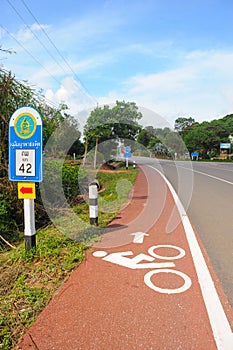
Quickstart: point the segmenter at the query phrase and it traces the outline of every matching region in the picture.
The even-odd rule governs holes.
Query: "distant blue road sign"
[[[231,147],[231,143],[220,143],[220,149],[230,149]]]
[[[31,107],[21,107],[14,112],[11,117],[9,123],[9,178],[11,181],[26,182],[41,182],[42,180],[42,119],[38,111]]]
[[[130,153],[124,153],[124,158],[131,158],[132,156],[132,154]]]
[[[131,158],[132,156],[131,151],[131,147],[130,146],[126,146],[124,149],[124,158]]]
[[[191,155],[193,157],[199,157],[199,152],[192,152]]]

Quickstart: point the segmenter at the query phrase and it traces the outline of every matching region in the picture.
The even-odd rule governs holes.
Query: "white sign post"
[[[128,171],[128,164],[129,158],[133,157],[132,156],[131,152],[131,148],[128,146],[124,148],[124,157],[126,160],[126,168]]]
[[[35,187],[35,182],[42,182],[42,118],[38,111],[31,107],[21,107],[14,112],[11,117],[9,123],[9,180],[18,182],[18,188],[19,198],[24,199],[24,222],[25,244],[26,251],[36,248],[36,241],[35,218],[34,209]]]

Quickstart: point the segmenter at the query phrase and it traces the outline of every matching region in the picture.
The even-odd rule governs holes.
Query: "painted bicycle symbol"
[[[130,257],[134,255],[132,251],[128,251],[112,253],[108,254],[106,251],[95,251],[93,254],[94,257],[102,258],[102,260],[106,261],[122,266],[132,269],[153,269],[146,273],[144,277],[144,282],[148,287],[157,292],[168,294],[176,294],[181,293],[187,291],[191,287],[192,283],[190,277],[184,273],[180,271],[173,269],[175,267],[175,263],[171,260],[177,260],[183,258],[185,255],[185,250],[177,246],[171,245],[154,245],[156,246],[151,246],[148,250],[149,255],[142,253],[132,257]],[[157,275],[162,273],[167,273],[174,274],[180,276],[183,280],[183,285],[177,288],[162,288],[155,285],[152,281],[152,276]],[[155,250],[161,248],[167,248],[176,250],[179,254],[172,256],[165,256],[156,254]],[[163,262],[155,262],[155,259],[167,260]]]

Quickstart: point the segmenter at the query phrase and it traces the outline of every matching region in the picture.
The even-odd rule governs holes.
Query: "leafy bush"
[[[58,160],[44,160],[44,176],[45,180],[42,184],[42,191],[47,195],[42,198],[46,201],[46,207],[55,208],[61,206],[64,195],[68,200],[72,200],[79,194],[78,177],[79,166],[77,165],[73,166],[68,164],[63,164],[63,162]],[[19,231],[23,232],[23,200],[19,200],[17,194],[17,188],[16,183],[12,183],[5,177],[1,184],[0,205],[0,231],[3,238],[10,242],[20,239]],[[41,196],[39,184],[36,184],[35,217],[36,225],[36,229],[46,226],[49,222],[49,218],[45,209]],[[0,247],[4,246],[3,240],[0,240]]]
[[[8,191],[0,194],[0,228],[1,236],[8,241],[12,242],[19,239],[19,231],[23,229],[23,208],[22,201],[19,201],[16,196],[16,190],[14,185],[8,188]],[[4,242],[1,238],[0,243],[0,250],[4,246]]]
[[[62,180],[64,192],[66,196],[66,197],[70,198],[71,197],[76,197],[79,193],[78,177],[79,167],[78,165],[74,165],[74,166],[68,164],[64,164],[62,170]]]
[[[44,180],[40,188],[42,192],[43,201],[45,206],[51,210],[58,208],[63,207],[64,203],[64,198],[71,200],[75,198],[79,194],[78,177],[79,166],[77,165],[73,166],[68,164],[63,164],[63,160],[50,160],[46,159],[44,162]]]
[[[10,214],[9,216],[10,209],[11,209],[9,204],[2,194],[0,194],[0,231],[2,236],[5,236],[6,239],[8,239],[13,235],[15,228],[15,220],[10,219]],[[9,225],[9,221],[11,221],[11,225]]]

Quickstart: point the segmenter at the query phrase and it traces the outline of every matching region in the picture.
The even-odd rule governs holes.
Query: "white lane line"
[[[159,173],[167,184],[172,194],[182,220],[187,239],[189,245],[201,290],[203,298],[205,303],[213,334],[218,350],[233,350],[233,334],[227,318],[224,311],[209,271],[196,238],[195,234],[191,225],[190,221],[180,200],[171,184],[163,174],[152,166],[149,166],[153,169]]]
[[[233,182],[217,177],[203,172],[192,169],[187,168],[183,166],[179,166],[178,164],[178,167],[191,171],[197,173],[207,176],[216,180],[221,181],[227,183],[231,185],[233,185]]]

